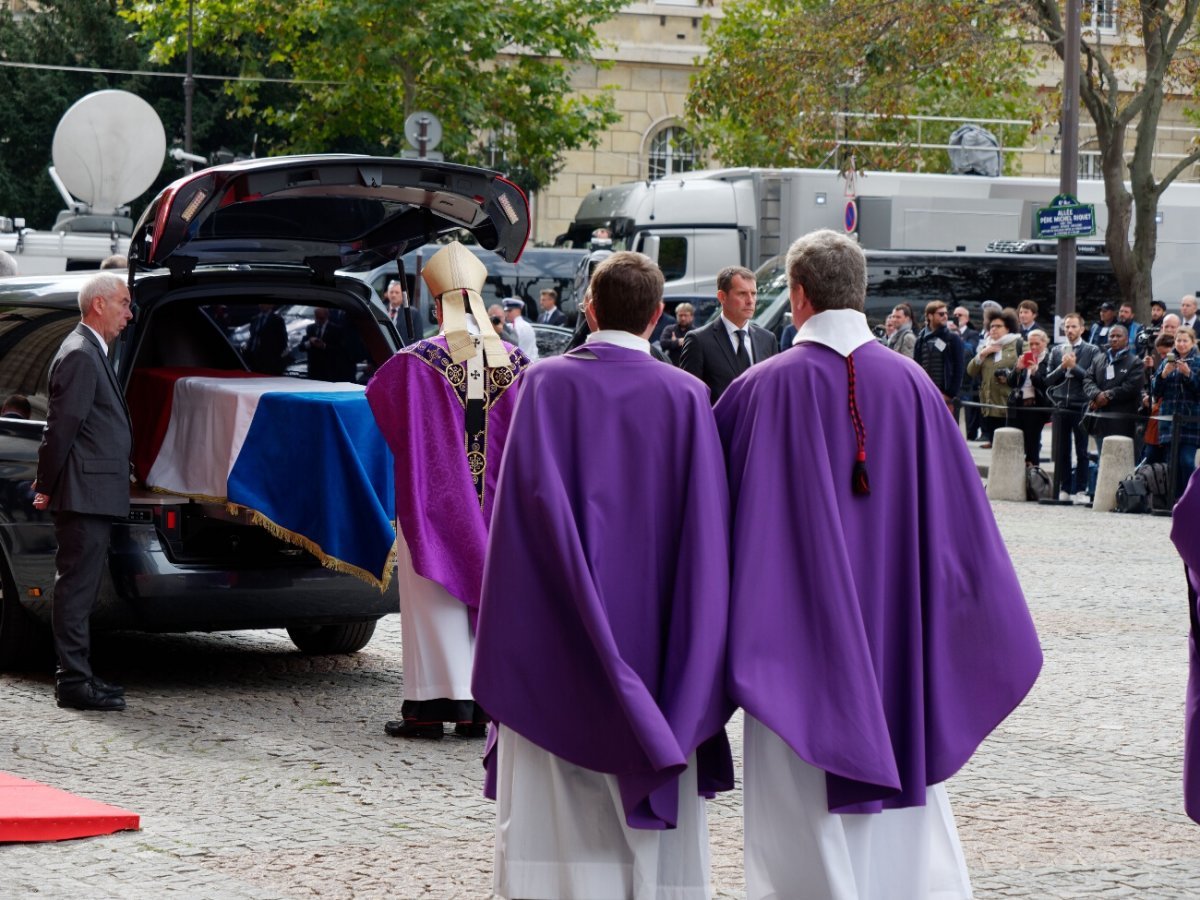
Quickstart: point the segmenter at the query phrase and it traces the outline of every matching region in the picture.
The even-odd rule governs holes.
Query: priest
[[[456,241],[438,250],[421,274],[433,297],[441,331],[436,337],[409,344],[379,369],[366,388],[367,401],[395,457],[397,568],[402,626],[404,696],[400,719],[386,722],[386,733],[400,737],[441,739],[445,722],[452,722],[458,735],[483,737],[487,719],[473,702],[470,685],[474,632],[481,588],[484,555],[497,473],[516,397],[514,385],[529,362],[520,350],[504,344],[489,326],[480,293],[488,273],[482,261]]]
[[[710,894],[704,795],[733,787],[731,757],[723,726],[733,710],[723,689],[728,597],[728,501],[721,450],[704,383],[651,357],[648,337],[662,311],[663,273],[643,255],[620,251],[598,265],[585,313],[593,330],[585,344],[557,359],[540,362],[524,376],[501,471],[485,569],[473,682],[475,696],[496,720],[495,743],[487,755],[489,795],[497,800],[495,893],[504,898],[704,898]]]
[[[983,739],[1018,705],[1036,680],[1042,657],[1032,620],[969,452],[939,391],[918,364],[877,344],[863,314],[867,280],[863,250],[848,237],[825,229],[800,238],[787,253],[790,300],[797,331],[794,348],[755,367],[734,382],[714,408],[729,467],[733,524],[729,690],[745,711],[745,865],[748,897],[896,898],[970,897],[970,884],[943,783],[965,763]]]
[[[1200,824],[1200,605],[1197,601],[1197,593],[1200,588],[1200,493],[1200,479],[1193,476],[1173,511],[1171,537],[1186,566],[1190,626],[1188,643],[1189,669],[1186,698],[1184,771],[1183,778],[1185,811],[1190,818]]]

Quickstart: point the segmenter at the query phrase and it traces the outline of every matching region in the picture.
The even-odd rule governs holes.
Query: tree
[[[1061,0],[746,0],[726,7],[726,19],[710,34],[709,57],[695,83],[688,107],[701,123],[701,132],[728,165],[813,165],[828,152],[836,126],[829,107],[840,100],[844,108],[890,114],[921,112],[963,117],[1028,118],[1035,124],[1058,117],[1060,92],[1050,90],[1036,99],[1025,82],[1044,58],[1046,45],[1061,60],[1065,49]],[[1200,0],[1081,0],[1085,16],[1079,94],[1095,126],[1108,213],[1105,243],[1124,300],[1134,303],[1137,317],[1148,317],[1157,237],[1156,213],[1162,192],[1200,158],[1198,145],[1159,176],[1154,173],[1154,144],[1165,101],[1172,96],[1193,104],[1200,85],[1197,20]],[[856,124],[850,141],[861,163],[894,169],[943,164],[900,147],[880,154],[853,143],[869,132]],[[1112,17],[1116,38],[1106,38],[1091,20],[1097,9]],[[911,129],[870,131],[871,140],[887,134],[911,142]],[[1010,132],[1003,140],[1009,146],[1020,143],[1024,135]],[[1184,109],[1191,120],[1200,119],[1195,105]]]
[[[913,146],[918,143],[944,144],[961,119],[1034,119],[1038,107],[1027,81],[1029,50],[1010,29],[1010,19],[992,3],[973,0],[743,0],[724,5],[724,17],[706,31],[708,51],[689,94],[688,109],[699,135],[726,165],[822,165],[838,147],[853,152],[860,167],[948,169],[948,154]],[[1022,145],[1029,128],[1007,126],[998,134],[1005,146]],[[919,113],[956,120],[917,126],[903,117]],[[871,118],[841,116],[846,111],[876,115]]]
[[[1198,0],[1127,0],[1110,6],[1119,40],[1105,44],[1098,28],[1090,27],[1093,4],[1085,4],[1085,30],[1081,48],[1080,98],[1095,126],[1108,214],[1105,243],[1124,300],[1135,304],[1135,316],[1145,321],[1153,295],[1151,272],[1156,255],[1158,202],[1164,190],[1200,158],[1200,147],[1195,147],[1160,177],[1154,174],[1154,143],[1164,104],[1169,93],[1194,99],[1200,73],[1196,54]],[[1014,4],[1017,19],[1044,35],[1059,58],[1063,59],[1065,28],[1057,0],[1028,0]],[[1197,119],[1195,107],[1187,111],[1190,118]],[[1130,149],[1127,138],[1132,129],[1134,143]]]
[[[64,204],[46,171],[51,164],[51,144],[58,122],[69,107],[91,91],[117,88],[137,94],[152,105],[162,120],[170,140],[180,143],[183,125],[182,79],[176,78],[80,71],[87,68],[153,72],[154,68],[132,37],[132,27],[118,16],[116,0],[44,0],[37,5],[37,12],[15,19],[6,7],[0,11],[0,57],[7,61],[67,67],[60,70],[0,67],[0,214],[24,217],[31,228],[50,228]],[[230,130],[224,108],[230,101],[208,84],[201,84],[196,93],[194,130],[199,148],[242,144],[241,135]],[[164,160],[164,167],[151,189],[130,203],[134,215],[164,185],[180,175],[180,170]]]
[[[544,185],[561,169],[564,151],[597,142],[599,133],[617,120],[611,95],[572,96],[570,78],[574,66],[591,63],[599,40],[595,28],[624,5],[620,0],[446,0],[435,4],[419,0],[195,0],[195,43],[237,66],[246,78],[277,78],[290,83],[281,97],[269,98],[261,81],[249,80],[228,85],[240,117],[273,127],[281,136],[266,148],[278,152],[361,151],[397,153],[406,146],[402,130],[407,115],[422,109],[435,113],[443,125],[441,151],[451,161],[493,165],[512,174],[528,190]],[[126,13],[150,45],[152,58],[165,64],[185,51],[187,0],[134,3]]]

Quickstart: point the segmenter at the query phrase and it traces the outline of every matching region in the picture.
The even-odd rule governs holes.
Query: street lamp
[[[195,88],[195,81],[193,75],[193,42],[194,0],[189,0],[188,12],[186,71],[184,82],[185,116],[184,141],[184,151],[191,158],[185,158],[184,165],[186,174],[190,174],[193,170],[192,158],[193,142],[193,100]]]

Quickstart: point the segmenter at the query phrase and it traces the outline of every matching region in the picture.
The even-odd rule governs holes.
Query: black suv
[[[494,172],[428,161],[345,156],[310,156],[254,160],[206,169],[171,184],[150,204],[134,231],[128,276],[137,315],[109,353],[133,414],[138,474],[146,477],[148,439],[170,447],[168,394],[146,388],[165,371],[174,379],[194,373],[212,381],[252,377],[248,351],[234,337],[237,323],[274,308],[325,310],[346,336],[347,377],[363,380],[397,350],[401,341],[370,286],[339,271],[397,259],[408,250],[462,229],[505,260],[517,261],[528,236],[528,206],[521,191]],[[333,553],[227,497],[167,492],[134,485],[130,517],[115,528],[94,627],[176,632],[284,627],[303,652],[354,652],[368,643],[379,617],[398,610],[395,595],[350,574]],[[49,365],[63,339],[79,323],[78,290],[91,273],[0,279],[0,399],[23,394],[33,409],[29,419],[0,417],[0,668],[22,665],[45,643],[54,579],[55,539],[51,517],[32,508],[32,486],[47,403]],[[320,496],[332,484],[349,484],[320,449],[330,443],[324,419],[309,419],[300,410],[256,471],[279,496],[318,495],[333,520],[349,523],[373,513],[375,531],[390,524],[391,470],[377,459],[358,496]],[[276,373],[287,387],[322,392],[335,386],[311,378],[298,386],[288,381],[310,374],[291,346]],[[209,433],[193,431],[187,456],[208,465],[227,449]],[[340,383],[338,397],[361,396],[361,389]],[[390,562],[367,577],[385,579]]]
[[[974,323],[979,326],[981,303],[989,299],[1011,308],[1026,298],[1039,303],[1038,321],[1054,322],[1057,261],[1052,248],[1033,242],[1022,242],[1013,247],[1001,246],[984,253],[865,250],[868,278],[865,312],[871,326],[880,326],[894,307],[905,301],[914,311],[914,331],[924,327],[924,307],[930,300],[942,300],[952,308],[962,305],[970,311]],[[1088,322],[1095,321],[1101,302],[1120,300],[1120,290],[1108,259],[1091,246],[1077,258],[1076,309]],[[779,336],[791,318],[783,254],[765,262],[756,273],[759,295],[754,321]]]

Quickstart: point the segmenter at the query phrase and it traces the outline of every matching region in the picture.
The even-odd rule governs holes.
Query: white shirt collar
[[[736,325],[722,313],[720,319],[724,326],[731,341],[736,341],[736,333],[739,329],[749,335],[750,321],[748,321],[740,327]]]
[[[849,356],[853,351],[875,339],[867,323],[865,315],[857,310],[847,309],[835,309],[816,313],[799,328],[793,341],[794,345],[806,342],[817,343],[828,347],[844,357]]]
[[[80,323],[94,336],[104,354],[107,355],[109,349],[107,344],[100,333],[85,322]]]
[[[650,343],[646,340],[629,332],[617,330],[602,329],[589,333],[586,339],[586,343],[605,343],[624,348],[639,351],[650,355]]]

